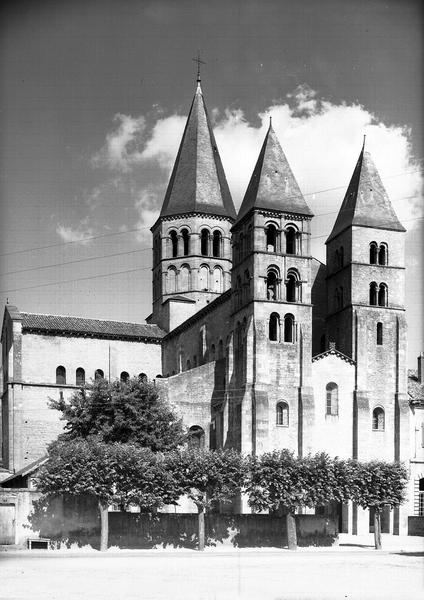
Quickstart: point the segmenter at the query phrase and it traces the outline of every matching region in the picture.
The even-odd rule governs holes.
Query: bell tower
[[[209,119],[198,75],[197,86],[185,128],[159,217],[151,229],[153,236],[153,314],[147,319],[151,323],[156,323],[166,331],[170,331],[230,287],[231,257],[230,229],[235,219],[236,214]]]

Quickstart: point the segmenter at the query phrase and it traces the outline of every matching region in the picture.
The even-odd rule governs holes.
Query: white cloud
[[[128,115],[117,113],[113,120],[116,125],[115,129],[107,134],[105,143],[101,150],[92,157],[92,166],[106,166],[113,170],[125,172],[130,171],[133,165],[140,161],[141,154],[139,147],[145,127],[145,120],[144,116],[134,118]]]
[[[76,227],[68,227],[58,224],[56,232],[61,238],[65,243],[73,242],[74,243],[79,243],[83,246],[91,242],[88,238],[92,237],[94,233],[94,229],[88,225],[88,219],[84,218]]]
[[[140,189],[137,195],[135,202],[135,208],[138,214],[138,219],[135,227],[140,230],[137,233],[137,238],[139,241],[151,243],[151,235],[150,228],[158,218],[160,210],[160,200],[159,191],[152,188],[148,189]]]
[[[169,171],[173,166],[186,121],[186,117],[177,115],[174,115],[158,120],[153,128],[150,139],[147,141],[141,156],[141,160],[157,160],[160,167]]]

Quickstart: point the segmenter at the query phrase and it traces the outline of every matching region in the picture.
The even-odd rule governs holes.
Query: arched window
[[[147,375],[144,373],[140,373],[138,376],[139,380],[144,383],[147,382]]]
[[[204,257],[209,255],[209,232],[206,228],[201,231],[201,253]]]
[[[388,265],[387,246],[385,243],[382,243],[379,248],[378,255],[378,264],[381,265]]]
[[[267,273],[266,284],[266,292],[268,300],[276,300],[278,296],[278,271],[274,268],[269,268]]]
[[[284,342],[288,342],[293,343],[295,340],[295,323],[294,316],[291,314],[286,314],[284,317]]]
[[[376,431],[384,431],[385,427],[385,416],[384,409],[380,407],[376,407],[373,411],[372,418],[372,429]]]
[[[104,378],[104,374],[103,370],[99,369],[98,368],[95,372],[95,380],[103,379]]]
[[[387,295],[388,297],[387,290],[387,285],[383,283],[381,283],[379,287],[378,294],[378,305],[382,307],[388,306],[387,305],[387,299],[388,301]]]
[[[203,449],[205,441],[205,433],[202,427],[198,426],[190,426],[188,434],[188,445],[190,449]]]
[[[171,256],[173,257],[177,257],[178,255],[178,240],[177,233],[176,231],[172,231],[170,232],[171,246]]]
[[[378,252],[378,246],[376,242],[371,242],[369,248],[369,258],[370,264],[377,264]]]
[[[186,228],[181,231],[181,234],[183,242],[183,255],[185,256],[189,255],[189,249],[190,251],[189,244],[190,240],[189,236],[189,232]]]
[[[371,282],[370,286],[369,295],[369,304],[376,307],[377,303],[378,291],[378,286],[376,282]]]
[[[277,250],[277,229],[275,225],[273,224],[269,224],[266,229],[266,247],[267,251],[272,252],[276,252]]]
[[[287,403],[285,402],[279,402],[276,406],[276,425],[288,427],[289,425],[289,407]]]
[[[66,384],[66,370],[64,366],[58,366],[56,369],[56,384]]]
[[[179,277],[179,290],[182,291],[187,291],[189,290],[190,280],[190,273],[189,268],[185,265],[183,265],[180,270]]]
[[[208,291],[209,289],[209,269],[206,265],[202,265],[199,269],[199,289],[202,291]]]
[[[124,371],[122,373],[121,371],[120,378],[121,382],[125,383],[129,380],[129,376],[128,372]]]
[[[296,249],[297,243],[297,232],[295,228],[291,226],[288,226],[285,231],[286,253],[289,254],[297,254],[297,247]]]
[[[222,293],[223,289],[223,273],[221,268],[219,267],[214,267],[213,272],[213,291],[215,292]]]
[[[76,369],[76,384],[77,386],[81,386],[85,384],[85,370],[82,368],[80,367]]]
[[[286,284],[286,302],[294,302],[298,301],[300,289],[299,280],[299,276],[295,270],[289,270],[287,275]]]
[[[177,279],[176,269],[173,267],[169,267],[167,271],[167,292],[170,293],[175,293],[176,291],[176,277]]]
[[[383,345],[383,324],[382,322],[378,322],[377,324],[376,331],[376,341],[377,345]]]
[[[221,252],[222,238],[221,233],[218,231],[214,231],[212,241],[212,252],[214,257],[219,257],[221,256]]]
[[[331,382],[326,385],[326,415],[338,415],[338,388],[337,383]]]
[[[269,340],[272,341],[279,341],[280,319],[278,313],[273,313],[270,315],[269,322]]]

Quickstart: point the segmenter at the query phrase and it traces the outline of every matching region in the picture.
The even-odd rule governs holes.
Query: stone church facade
[[[396,215],[369,153],[362,148],[339,213],[328,239],[326,266],[311,256],[311,222],[313,217],[270,123],[239,212],[234,208],[199,82],[159,217],[152,227],[153,243],[152,313],[143,325],[26,313],[7,305],[2,332],[3,368],[2,429],[3,477],[10,479],[42,456],[46,445],[62,429],[56,413],[47,408],[47,397],[68,396],[89,377],[125,378],[139,374],[153,380],[179,411],[199,444],[213,448],[234,447],[247,454],[287,448],[299,455],[320,451],[346,458],[398,460],[407,462],[412,473],[408,504],[383,518],[385,531],[406,533],[408,515],[424,514],[424,416],[422,356],[417,376],[406,374],[406,349],[404,229]],[[360,534],[369,530],[369,512],[350,506],[337,508],[341,530]]]

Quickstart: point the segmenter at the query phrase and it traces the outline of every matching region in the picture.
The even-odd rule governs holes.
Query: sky
[[[239,208],[270,119],[307,201],[315,215],[312,224],[313,256],[325,261],[325,240],[333,224],[363,143],[363,134],[399,218],[408,230],[406,248],[407,282],[406,306],[409,329],[409,367],[415,367],[417,354],[424,349],[422,304],[423,288],[423,106],[423,6],[420,0],[214,0],[74,0],[70,2],[5,0],[0,13],[0,195],[0,304],[10,303],[24,311],[141,322],[151,313],[151,226],[157,218],[195,88],[197,51],[202,56],[202,87],[235,206]]]

